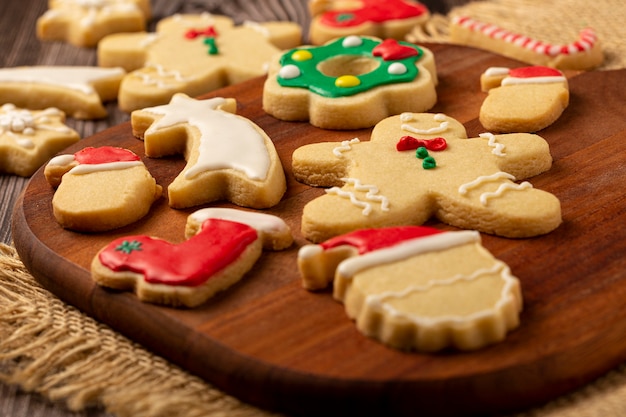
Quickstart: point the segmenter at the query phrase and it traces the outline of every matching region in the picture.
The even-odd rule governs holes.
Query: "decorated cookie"
[[[134,290],[141,301],[174,306],[197,307],[215,294],[235,284],[249,271],[260,256],[263,249],[280,250],[292,244],[291,230],[280,218],[266,214],[230,209],[203,209],[189,215],[186,236],[188,240],[176,245],[154,237],[144,236],[130,236],[116,239],[104,248],[94,257],[91,267],[92,278],[100,285],[121,290]]]
[[[562,45],[558,44],[553,44],[508,31],[496,25],[481,22],[466,16],[458,16],[453,18],[450,24],[450,39],[453,43],[480,48],[528,63],[533,65],[546,66],[562,69],[583,70],[593,69],[601,64],[604,58],[600,43],[594,30],[590,28],[586,28],[581,31],[578,39],[569,44]]]
[[[266,112],[279,119],[289,121],[308,121],[315,126],[327,129],[353,129],[370,127],[386,117],[406,111],[421,112],[429,109],[437,102],[436,91],[437,78],[433,53],[428,49],[392,39],[382,40],[376,38],[360,36],[348,36],[330,42],[323,46],[304,46],[288,51],[272,62],[263,93],[263,107]]]
[[[58,108],[69,116],[79,119],[93,119],[106,117],[107,112],[102,103],[108,101],[116,99],[121,81],[126,71],[120,68],[102,68],[71,66],[26,66],[0,69],[0,103],[11,103],[17,106],[34,110],[40,110],[51,107]]]
[[[128,112],[146,107],[167,104],[174,94],[180,92],[195,97],[228,85],[237,83],[265,74],[270,58],[282,50],[298,45],[301,41],[301,28],[296,24],[288,22],[248,23],[235,27],[232,20],[228,17],[206,14],[192,15],[176,15],[160,20],[155,33],[112,34],[104,38],[98,45],[98,58],[100,67],[111,67],[120,66],[130,72],[124,79],[120,88],[119,103],[121,109]]]
[[[488,95],[481,106],[479,119],[484,128],[492,132],[536,132],[550,125],[559,118],[569,103],[569,93],[567,80],[559,70],[549,67],[533,66],[513,69],[498,67],[493,67],[484,72],[481,78],[481,87],[483,91],[487,91]]]
[[[295,179],[310,185],[328,187],[325,194],[305,204],[302,217],[302,233],[308,239],[317,242],[358,229],[402,225],[420,225],[433,216],[450,225],[507,237],[526,237],[549,233],[561,223],[560,202],[554,195],[534,188],[529,182],[516,182],[548,170],[552,162],[547,142],[539,136],[526,133],[498,135],[487,133],[468,140],[463,124],[442,114],[406,113],[386,119],[377,124],[372,133],[371,140],[362,142],[356,138],[350,141],[309,144],[295,150],[292,159]]]
[[[44,173],[49,185],[57,188],[52,199],[54,217],[61,226],[67,229],[83,232],[98,232],[110,230],[125,226],[139,220],[148,213],[153,202],[161,196],[162,188],[150,174],[138,156],[129,150],[115,147],[106,146],[97,148],[87,147],[73,154],[60,155],[51,159],[46,166]]]
[[[282,165],[272,141],[262,129],[248,119],[235,114],[236,104],[234,99],[215,98],[204,100],[196,100],[180,93],[174,96],[169,104],[135,111],[131,114],[133,134],[144,141],[146,156],[155,158],[183,153],[188,164],[168,187],[169,206],[176,208],[190,207],[219,200],[227,200],[241,206],[256,208],[267,208],[278,204],[286,190],[286,181]]]
[[[421,26],[428,20],[430,15],[427,7],[418,2],[407,0],[389,0],[385,1],[375,0],[310,0],[309,7],[312,17],[309,34],[311,44],[322,45],[336,38],[351,35],[358,35],[373,36],[385,39],[390,38],[398,40],[403,40],[407,34],[417,26]]]
[[[78,47],[94,47],[104,36],[114,33],[144,31],[146,25],[146,21],[151,15],[151,8],[149,0],[49,0],[49,10],[42,15],[37,21],[37,36],[40,40],[49,41],[65,41]]]
[[[40,111],[33,111],[17,108],[12,104],[6,104],[0,107],[0,172],[15,174],[26,177],[30,176],[52,156],[80,139],[78,133],[64,124],[66,114],[55,108],[50,108]]]
[[[431,352],[447,348],[471,350],[502,341],[507,333],[519,325],[519,315],[523,304],[520,284],[507,265],[493,257],[481,244],[480,233],[473,231],[443,232],[433,228],[410,226],[360,230],[319,244],[302,246],[298,254],[298,264],[305,288],[321,289],[334,280],[334,297],[344,303],[348,316],[356,321],[357,328],[364,334],[395,348]]]

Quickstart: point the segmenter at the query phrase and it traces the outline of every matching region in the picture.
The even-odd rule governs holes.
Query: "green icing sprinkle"
[[[416,157],[420,159],[424,159],[429,156],[429,154],[427,148],[423,147],[418,147],[416,151]]]
[[[204,39],[203,43],[209,46],[208,54],[212,55],[217,55],[219,52],[216,43],[215,38],[211,37]]]
[[[398,42],[402,45],[414,48],[419,54],[403,59],[386,61],[381,57],[372,55],[373,49],[383,41],[363,37],[359,37],[362,41],[362,45],[343,47],[344,38],[340,38],[323,46],[306,48],[313,55],[312,59],[304,61],[297,61],[292,59],[292,54],[299,49],[293,49],[283,54],[280,60],[281,66],[294,65],[300,69],[300,76],[288,79],[277,75],[277,82],[284,87],[290,87],[305,88],[321,96],[332,98],[350,96],[367,91],[375,87],[389,84],[411,82],[416,78],[419,72],[415,64],[423,55],[423,51],[418,46],[405,42]],[[356,75],[361,82],[358,86],[347,87],[339,87],[334,84],[337,77],[328,76],[321,73],[316,67],[325,60],[342,55],[350,55],[366,57],[378,61],[378,67],[374,70],[364,74]],[[388,70],[393,63],[403,63],[408,71],[402,74],[390,74]],[[355,75],[353,74],[341,74],[345,75]]]
[[[337,22],[342,22],[349,21],[354,19],[354,14],[352,13],[340,13],[342,14],[338,14],[336,18]]]
[[[425,169],[432,169],[436,167],[436,162],[434,158],[429,156],[428,156],[423,159],[422,166]]]
[[[134,240],[129,242],[129,241],[124,240],[122,243],[115,248],[115,251],[120,251],[129,254],[134,251],[141,251],[141,242]]]

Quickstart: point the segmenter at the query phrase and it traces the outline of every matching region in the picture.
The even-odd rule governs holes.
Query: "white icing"
[[[366,253],[359,256],[346,259],[340,263],[337,270],[344,278],[351,279],[354,275],[363,270],[380,265],[397,262],[413,256],[430,252],[440,251],[468,243],[476,242],[480,242],[480,234],[475,231],[460,231],[458,232],[446,232],[405,241],[393,246]]]
[[[286,233],[290,232],[289,226],[280,218],[276,216],[268,214],[227,208],[206,208],[195,211],[190,216],[193,220],[201,224],[208,219],[216,219],[227,220],[248,225],[253,228],[260,231],[276,233]]]
[[[361,46],[363,42],[361,38],[358,36],[354,35],[350,35],[350,36],[345,37],[343,41],[342,42],[342,46],[345,48],[356,47]]]
[[[121,170],[143,165],[143,162],[139,161],[119,161],[115,162],[94,164],[80,164],[72,168],[68,173],[75,175],[82,175],[97,172],[117,170]]]
[[[391,64],[388,68],[388,73],[392,75],[401,75],[406,73],[407,72],[407,68],[404,64],[397,62]]]
[[[7,103],[0,108],[0,135],[6,134],[14,138],[19,146],[30,149],[35,146],[32,140],[20,136],[34,136],[38,130],[54,131],[60,133],[68,133],[72,130],[65,126],[61,126],[57,127],[48,125],[51,121],[49,117],[52,116],[60,117],[64,114],[58,109],[54,108],[50,108],[40,111],[36,116],[32,111],[25,109],[19,109],[13,104]]]
[[[4,68],[0,69],[0,83],[22,83],[45,84],[53,85],[69,89],[78,91],[85,94],[96,94],[95,90],[91,84],[95,81],[124,74],[124,70],[120,68],[105,68],[73,66],[33,66],[29,67],[24,67]]]
[[[147,63],[144,68],[144,69],[133,72],[133,75],[141,79],[144,84],[150,86],[154,85],[158,88],[169,88],[177,85],[175,84],[193,80],[193,78],[184,77],[180,71],[176,70],[167,70],[161,64]],[[150,69],[156,71],[156,76],[151,73]]]
[[[529,182],[525,181],[520,184],[512,183],[504,183],[500,185],[496,191],[483,193],[480,197],[480,201],[483,206],[487,205],[489,199],[501,196],[505,191],[510,190],[519,191],[530,188],[533,188]]]
[[[143,111],[164,116],[152,124],[145,134],[147,136],[160,129],[186,123],[198,129],[200,133],[198,150],[199,154],[197,162],[184,173],[185,178],[190,179],[203,172],[221,169],[232,169],[242,172],[252,180],[265,180],[270,166],[270,157],[265,143],[265,139],[248,119],[217,109],[221,104],[225,103],[225,99],[219,97],[206,100],[197,100],[178,94],[173,96],[170,104],[143,109]]]
[[[75,158],[73,154],[62,154],[64,155],[59,155],[52,158],[48,163],[48,165],[53,166],[65,166],[70,164],[74,162]]]
[[[505,147],[505,145],[501,143],[498,143],[496,137],[491,133],[480,133],[479,137],[488,139],[488,146],[493,147],[492,154],[499,156],[505,156],[505,153],[503,151]]]
[[[343,153],[352,150],[351,145],[353,144],[360,143],[360,139],[356,138],[352,138],[354,139],[342,141],[340,146],[338,146],[333,149],[333,153],[336,157],[341,158],[343,157]]]
[[[297,66],[292,64],[289,64],[284,66],[280,69],[278,74],[281,78],[286,79],[291,79],[299,77],[301,75],[301,71],[300,70]]]
[[[254,30],[259,33],[263,36],[267,38],[269,38],[271,34],[268,28],[264,26],[257,22],[247,20],[243,22],[243,27],[246,27]]]
[[[516,77],[507,77],[503,79],[501,85],[505,86],[509,85],[530,84],[545,84],[550,83],[565,82],[566,78],[563,76],[541,76],[539,77],[528,77],[524,78]]]
[[[487,76],[499,76],[508,75],[510,69],[506,67],[491,67],[486,70],[484,74]]]
[[[347,184],[351,184],[356,191],[362,192],[366,192],[365,198],[367,201],[363,201],[358,198],[354,192],[350,192],[337,187],[333,187],[325,191],[329,194],[334,194],[342,198],[346,198],[350,199],[351,203],[358,207],[363,207],[362,214],[366,216],[370,214],[373,206],[368,201],[379,203],[382,211],[389,211],[389,202],[387,197],[378,194],[379,190],[376,186],[368,184],[362,184],[360,180],[355,178],[342,178],[341,180]]]
[[[322,245],[309,244],[301,247],[298,252],[298,259],[302,260],[306,260],[314,257],[324,252]]]
[[[493,174],[484,176],[480,176],[474,180],[470,182],[461,185],[458,190],[459,194],[466,195],[469,190],[479,186],[486,182],[495,181],[503,179],[508,179],[515,182],[515,177],[511,174],[504,172],[500,171]]]
[[[406,123],[401,123],[401,129],[415,134],[420,134],[425,135],[442,133],[446,131],[449,127],[449,123],[446,119],[446,116],[443,114],[436,114],[432,117],[435,121],[440,122],[439,126],[427,129],[420,129],[412,126]],[[410,113],[402,113],[400,117],[402,122],[409,122],[413,120],[413,115]]]

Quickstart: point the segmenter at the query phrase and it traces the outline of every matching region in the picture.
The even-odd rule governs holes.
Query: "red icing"
[[[447,148],[447,143],[445,138],[441,137],[430,139],[418,139],[411,136],[403,136],[399,141],[396,146],[397,151],[415,150],[420,147],[424,147],[429,150],[434,151],[441,151]]]
[[[395,60],[399,60],[418,55],[418,51],[414,48],[404,45],[400,44],[397,40],[393,39],[386,39],[374,48],[372,52],[373,56],[381,56],[386,61]]]
[[[362,254],[383,248],[390,247],[402,242],[435,234],[442,233],[443,231],[433,228],[422,226],[402,226],[396,227],[365,229],[360,230],[333,238],[326,241],[321,244],[324,250],[344,245],[352,246],[356,248],[359,254]]]
[[[427,12],[427,8],[423,4],[417,3],[411,3],[401,0],[361,0],[362,8],[351,10],[334,10],[325,12],[320,19],[321,23],[328,26],[339,27],[351,27],[360,25],[367,22],[380,23],[390,20],[397,20],[410,18],[420,16]]]
[[[87,147],[75,153],[74,156],[75,160],[80,164],[98,164],[114,162],[121,162],[138,161],[141,159],[135,154],[129,150],[117,147],[107,146],[101,147]]]
[[[217,32],[213,26],[208,26],[207,28],[199,30],[195,29],[191,29],[189,30],[185,33],[185,37],[189,39],[194,39],[200,36],[211,37],[216,37],[218,36]]]
[[[210,219],[204,222],[199,233],[188,240],[177,245],[158,239],[145,236],[132,236],[120,238],[110,243],[99,255],[100,262],[106,267],[116,272],[132,271],[143,275],[146,282],[171,285],[196,286],[203,284],[215,274],[236,260],[246,248],[250,244],[256,240],[258,235],[255,229],[245,224],[219,219]],[[118,249],[126,242],[136,242],[141,242],[140,249],[127,252]]]
[[[530,66],[528,67],[524,67],[512,69],[509,72],[509,76],[517,78],[547,77],[548,76],[562,76],[563,74],[559,71],[553,68],[542,66]]]

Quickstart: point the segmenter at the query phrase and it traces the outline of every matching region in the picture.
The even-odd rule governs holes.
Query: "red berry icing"
[[[542,66],[531,66],[527,67],[515,68],[509,71],[509,76],[517,78],[549,77],[556,76],[562,76],[563,74],[558,70],[553,68]]]
[[[336,27],[350,27],[359,25],[367,22],[380,23],[390,20],[397,20],[410,18],[420,16],[427,12],[427,8],[423,4],[417,3],[412,3],[402,0],[361,0],[362,7],[354,10],[334,10],[325,12],[321,18],[321,22],[326,25]]]
[[[372,52],[372,56],[380,56],[386,61],[400,60],[414,56],[416,56],[419,54],[417,50],[408,46],[402,45],[397,40],[393,39],[386,39],[374,48]]]
[[[403,136],[396,145],[397,151],[401,151],[414,150],[420,147],[423,147],[431,151],[441,151],[447,148],[447,143],[444,137],[440,137],[429,139],[418,139],[411,136]]]
[[[203,284],[215,274],[239,258],[248,245],[255,241],[258,235],[255,229],[245,224],[219,219],[208,219],[203,224],[200,232],[186,241],[176,245],[163,240],[145,236],[129,236],[115,240],[99,253],[99,260],[106,267],[116,272],[129,271],[142,274],[146,282],[170,285],[195,286]]]
[[[214,27],[215,26],[208,26],[207,28],[200,30],[192,29],[188,30],[185,34],[185,37],[189,39],[194,39],[200,36],[211,37],[216,37],[218,36],[217,32]]]
[[[379,228],[369,229],[364,229],[332,238],[320,244],[325,250],[344,245],[354,246],[360,255],[372,251],[389,247],[408,240],[424,237],[444,232],[438,229],[422,226],[402,226],[398,227]]]
[[[73,158],[80,164],[99,164],[115,162],[122,162],[139,161],[140,159],[136,154],[129,150],[123,148],[108,146],[101,147],[87,147],[75,153]]]

